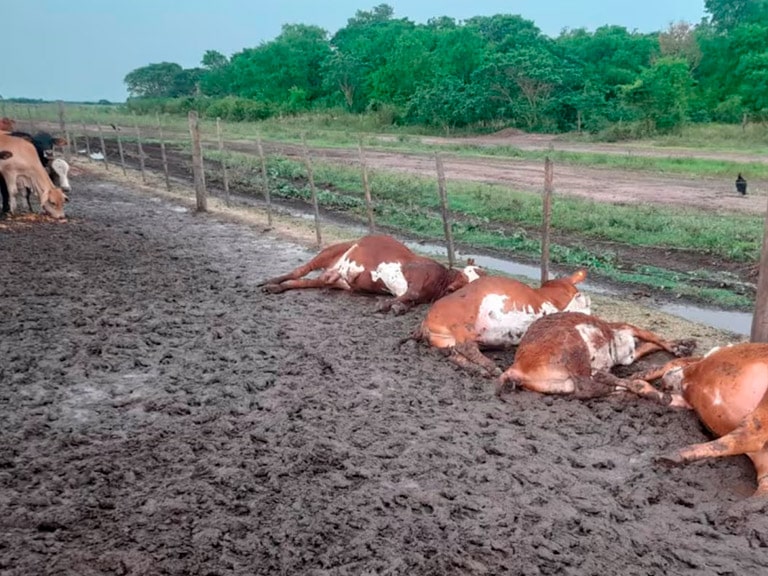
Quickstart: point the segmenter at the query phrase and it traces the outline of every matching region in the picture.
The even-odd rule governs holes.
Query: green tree
[[[126,85],[130,96],[135,97],[160,98],[173,96],[175,79],[183,70],[179,64],[167,62],[155,63],[135,69],[127,74],[123,80]]]
[[[705,9],[710,15],[710,21],[717,31],[723,32],[731,30],[746,23],[752,22],[756,23],[768,21],[768,0],[705,0]]]
[[[359,98],[355,99],[363,85],[365,74],[365,64],[355,55],[346,53],[336,50],[323,62],[322,73],[324,88],[330,94],[337,90],[342,94],[344,103],[348,110],[356,109],[355,105]]]

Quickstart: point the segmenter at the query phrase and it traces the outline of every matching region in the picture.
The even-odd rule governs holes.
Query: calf
[[[691,340],[670,342],[653,333],[625,323],[611,323],[586,314],[575,312],[563,312],[542,317],[534,322],[523,337],[517,349],[514,362],[500,377],[496,393],[499,397],[519,385],[526,389],[548,394],[572,394],[580,399],[606,395],[626,387],[625,381],[614,376],[608,371],[614,366],[631,364],[640,358],[656,351],[663,350],[675,356],[688,356],[695,346],[695,342]]]
[[[378,306],[377,311],[403,313],[414,305],[431,302],[477,279],[482,272],[477,266],[469,265],[461,270],[448,268],[434,260],[417,255],[404,245],[389,235],[364,236],[359,240],[330,245],[309,262],[286,274],[258,283],[266,292],[279,293],[287,290],[309,288],[331,288],[377,294],[391,294],[396,298],[386,300]],[[317,278],[303,279],[305,275],[321,269],[325,270]]]
[[[12,214],[16,211],[16,196],[18,192],[18,181],[20,177],[29,182],[38,195],[40,205],[42,210],[55,218],[64,218],[64,204],[68,199],[61,189],[55,186],[40,162],[35,149],[33,145],[23,139],[0,133],[0,150],[5,150],[12,153],[12,157],[0,161],[0,174],[4,179],[7,185],[9,196],[9,209]]]
[[[415,339],[427,341],[431,346],[451,350],[449,360],[463,368],[489,376],[497,376],[502,372],[491,359],[481,353],[480,348],[494,348],[507,347],[518,344],[529,326],[538,318],[551,313],[568,310],[590,313],[590,297],[578,292],[576,285],[586,279],[586,270],[579,270],[570,276],[545,282],[540,288],[536,289],[514,279],[495,276],[485,276],[439,300],[432,305],[419,329],[411,337]]]
[[[768,497],[768,343],[742,343],[728,347],[716,348],[705,356],[674,360],[659,368],[634,377],[642,381],[632,390],[640,395],[652,398],[675,407],[693,409],[703,423],[718,439],[714,441],[690,445],[659,458],[660,462],[670,465],[678,465],[701,459],[746,454],[752,460],[757,476],[756,496]],[[649,382],[661,377],[662,391],[655,389]]]

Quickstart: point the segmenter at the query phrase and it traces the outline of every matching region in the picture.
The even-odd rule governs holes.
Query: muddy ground
[[[402,317],[374,315],[371,298],[315,290],[267,296],[254,286],[261,279],[305,261],[310,252],[280,233],[226,214],[194,215],[187,202],[81,173],[65,223],[24,219],[0,223],[2,318],[0,330],[0,575],[286,574],[329,575],[570,574],[763,574],[768,564],[768,519],[764,513],[741,515],[733,511],[755,488],[753,468],[743,456],[667,470],[648,465],[651,454],[707,438],[694,416],[619,396],[586,402],[519,392],[507,403],[498,402],[488,381],[456,371],[437,353],[411,342],[398,349],[397,342],[424,316],[424,308]],[[506,353],[495,357],[501,366],[511,360]]]

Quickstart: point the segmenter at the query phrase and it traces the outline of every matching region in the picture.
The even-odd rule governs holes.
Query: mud
[[[305,261],[309,252],[278,235],[222,216],[193,214],[188,205],[85,175],[79,177],[66,223],[27,218],[0,223],[2,318],[0,330],[0,575],[290,574],[325,575],[570,574],[759,574],[768,565],[768,520],[763,512],[742,516],[726,513],[754,490],[753,468],[744,456],[665,470],[648,464],[659,451],[707,439],[694,416],[619,396],[585,402],[518,392],[505,404],[494,398],[490,382],[454,370],[440,354],[410,342],[398,349],[397,342],[424,316],[424,308],[402,317],[374,315],[372,299],[338,292],[308,291],[266,296],[255,287],[257,281]],[[510,361],[509,354],[495,357],[500,366]]]

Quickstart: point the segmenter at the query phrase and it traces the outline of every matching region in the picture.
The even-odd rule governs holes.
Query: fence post
[[[65,155],[65,159],[69,160],[71,153],[71,144],[68,135],[65,119],[65,114],[63,101],[59,100],[58,103],[58,115],[61,133],[63,134],[66,139],[67,143],[63,150]]]
[[[447,192],[443,163],[440,155],[436,152],[435,157],[438,180],[438,189],[441,205],[441,210],[447,247],[448,259],[449,267],[453,267],[455,260],[455,254],[451,226],[448,209]]]
[[[257,138],[257,147],[260,159],[265,198],[267,209],[268,226],[272,227],[273,222],[271,202],[271,197],[269,189],[269,182],[265,157],[260,134]]]
[[[551,200],[553,188],[553,162],[548,154],[545,158],[545,180],[544,185],[543,208],[542,242],[541,255],[541,283],[542,285],[549,280],[550,247],[551,217]]]
[[[97,126],[100,143],[103,159],[105,170],[109,170],[108,160],[107,155],[105,143],[102,130],[101,123],[97,121]]]
[[[358,148],[362,174],[362,179],[365,197],[367,213],[369,233],[374,235],[375,231],[375,226],[373,214],[372,201],[368,175],[368,171],[363,148],[362,134],[360,135],[358,141]]]
[[[207,211],[207,199],[205,183],[201,141],[200,137],[198,115],[196,111],[190,111],[188,114],[189,127],[192,143],[193,174],[197,205],[197,212],[203,212]]]
[[[316,231],[316,238],[318,248],[322,245],[322,241],[320,225],[319,207],[312,165],[310,156],[306,141],[306,134],[302,132],[302,140],[304,161],[306,166],[308,179],[309,181],[314,211],[314,215]]]
[[[764,231],[759,268],[755,308],[752,320],[750,342],[768,342],[768,213],[764,220]]]
[[[230,206],[229,183],[226,161],[224,155],[224,147],[220,122],[220,118],[217,116],[216,122],[216,126],[218,142],[218,147],[221,157],[221,164],[225,196],[225,202],[226,206]]]
[[[31,132],[35,132],[37,131],[35,122],[34,121],[31,106],[27,106],[28,118],[29,116],[30,130]]]
[[[140,168],[142,177],[142,182],[146,184],[146,175],[145,166],[144,155],[141,138],[141,134],[135,114],[134,115],[134,124],[137,140],[137,147],[139,159]]]
[[[124,153],[122,142],[122,139],[120,133],[120,127],[112,123],[112,125],[116,133],[118,148],[123,175],[126,175],[126,169]]]
[[[156,116],[160,141],[161,155],[164,173],[166,187],[167,191],[171,190],[170,184],[168,164],[163,132],[162,128],[162,124],[159,113],[157,113]]]
[[[89,137],[86,125],[84,121],[81,121],[82,126],[86,145],[86,152],[88,156],[88,161],[91,162],[94,160],[91,157],[91,151]]]

